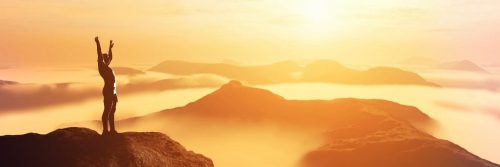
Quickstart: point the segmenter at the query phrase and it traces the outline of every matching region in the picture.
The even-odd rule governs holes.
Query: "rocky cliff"
[[[211,159],[187,150],[181,145],[164,134],[156,132],[127,132],[109,136],[102,136],[92,130],[84,128],[67,128],[56,130],[45,135],[31,133],[23,135],[0,136],[0,161],[2,166],[91,166],[122,167],[127,166],[131,167],[136,166],[154,166],[177,167],[214,167]]]

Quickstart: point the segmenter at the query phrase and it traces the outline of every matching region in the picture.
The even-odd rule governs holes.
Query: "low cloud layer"
[[[42,107],[49,106],[54,104],[58,104],[71,102],[75,102],[92,97],[99,95],[98,89],[89,87],[87,88],[83,88],[76,84],[68,83],[60,83],[58,84],[43,85],[29,84],[21,84],[5,86],[0,87],[0,101],[3,101],[0,104],[0,111],[9,110],[24,109],[36,107]]]
[[[462,71],[440,70],[430,70],[426,71],[419,72],[431,82],[434,82],[444,87],[453,88],[468,89],[485,90],[489,91],[496,92],[500,90],[500,78],[497,74],[483,73],[472,72]]]
[[[12,84],[0,86],[0,102],[0,112],[8,112],[26,109],[31,109],[39,107],[46,107],[69,103],[74,103],[93,98],[99,98],[101,95],[101,80],[95,84],[73,83],[39,84]],[[157,80],[155,76],[142,75],[137,77],[121,79],[123,80],[127,79],[129,81],[124,81],[122,85],[118,85],[117,90],[119,95],[125,95],[135,93],[169,90],[208,87],[217,87],[227,82],[227,79],[214,75],[198,75]]]

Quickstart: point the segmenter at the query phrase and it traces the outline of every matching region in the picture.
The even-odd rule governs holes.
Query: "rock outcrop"
[[[67,128],[54,131],[45,135],[31,133],[23,135],[0,136],[0,166],[63,166],[67,167],[72,166],[96,166],[115,167],[154,166],[177,167],[214,167],[212,161],[202,155],[187,150],[181,145],[164,134],[156,132],[127,132],[109,136],[102,136],[92,130],[84,128]]]

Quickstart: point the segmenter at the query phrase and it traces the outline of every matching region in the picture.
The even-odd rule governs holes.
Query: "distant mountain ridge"
[[[424,67],[436,69],[442,69],[460,71],[467,71],[481,73],[489,73],[488,71],[473,61],[464,59],[465,60],[445,61],[439,60],[431,58],[425,57],[410,57],[400,62],[406,66],[420,67]]]
[[[280,62],[268,65],[254,66],[240,66],[231,64],[221,63],[196,63],[183,61],[171,60],[167,60],[151,68],[150,70],[160,72],[176,74],[181,75],[185,75],[205,73],[214,74],[220,75],[231,79],[242,80],[247,82],[259,84],[262,83],[270,83],[291,82],[292,80],[290,73],[295,72],[300,70],[300,67],[296,64],[290,61]]]
[[[112,67],[112,68],[116,75],[125,75],[132,76],[142,74],[146,73],[145,72],[140,70],[128,67]]]
[[[405,121],[416,122],[421,122],[430,121],[432,119],[414,107],[401,105],[393,102],[382,100],[368,100],[345,98],[347,99],[336,99],[327,101],[321,100],[288,100],[267,90],[245,86],[241,82],[233,80],[222,86],[217,90],[205,96],[194,102],[190,103],[184,107],[184,110],[193,111],[205,111],[192,114],[202,114],[206,117],[217,115],[231,116],[247,118],[266,119],[265,117],[277,119],[282,119],[282,116],[294,117],[300,120],[302,116],[306,114],[305,109],[317,106],[331,107],[336,109],[347,110],[354,110],[352,111],[336,111],[339,112],[346,112],[345,115],[354,114],[353,111],[357,111],[367,106],[376,106],[386,110],[372,111],[378,114],[385,114],[390,115]],[[334,114],[335,111],[324,108],[316,108],[317,112],[326,112],[320,114]],[[331,122],[333,118],[323,117],[325,122]],[[314,120],[318,123],[322,123],[320,120]],[[226,104],[213,105],[223,102]],[[289,119],[286,120],[294,121]]]
[[[422,77],[415,73],[407,71],[402,70],[397,68],[385,67],[377,67],[369,69],[365,71],[353,70],[346,67],[342,65],[337,62],[328,60],[322,60],[320,61],[316,61],[306,66],[304,71],[303,78],[304,81],[324,82],[340,83],[349,84],[398,84],[419,85],[434,86],[438,86],[438,85],[427,81]]]
[[[471,61],[467,60],[460,60],[462,61],[449,62],[443,63],[438,66],[440,68],[452,70],[469,71],[474,72],[485,73],[489,73],[488,71]]]
[[[395,84],[412,85],[439,86],[427,81],[416,73],[410,72],[395,68],[385,67],[378,67],[362,71],[350,69],[334,61],[328,60],[319,60],[302,67],[295,63],[290,61],[280,62],[268,65],[252,66],[240,66],[231,64],[219,63],[195,63],[191,62],[167,60],[151,68],[150,70],[159,72],[183,75],[188,75],[204,73],[216,74],[227,78],[253,84],[293,83],[294,82],[321,82],[347,84],[366,84],[370,85],[381,84]]]

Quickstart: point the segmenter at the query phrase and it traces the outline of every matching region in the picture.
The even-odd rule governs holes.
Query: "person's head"
[[[107,54],[103,54],[103,59],[105,64],[108,65],[109,65],[111,61],[109,55]]]

